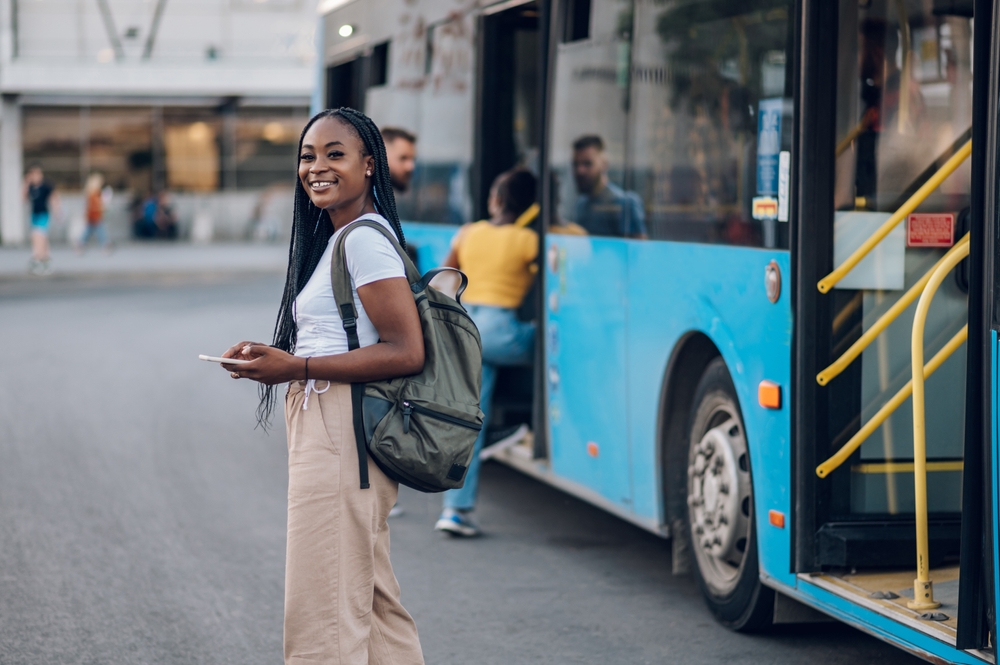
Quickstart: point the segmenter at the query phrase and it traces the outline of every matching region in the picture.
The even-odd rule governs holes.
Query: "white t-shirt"
[[[334,298],[331,281],[331,262],[335,243],[346,226],[333,235],[314,272],[294,302],[294,313],[297,329],[296,355],[301,357],[324,356],[346,353],[349,349],[347,336]],[[367,314],[357,292],[357,288],[384,279],[405,276],[404,264],[390,241],[373,228],[360,228],[350,233],[345,242],[345,253],[352,284],[353,297],[358,316],[358,336],[362,347],[378,343],[379,335]],[[379,214],[361,216],[357,221],[364,220],[377,221],[392,232],[391,224]]]

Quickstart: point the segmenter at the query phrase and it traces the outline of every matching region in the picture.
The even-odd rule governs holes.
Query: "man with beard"
[[[415,167],[417,137],[412,133],[400,128],[392,127],[383,127],[381,131],[387,154],[391,183],[397,195],[404,193],[409,189]]]
[[[603,139],[596,135],[586,135],[574,140],[572,164],[573,174],[579,196],[576,203],[574,221],[592,235],[643,239],[647,237],[644,221],[643,203],[635,192],[627,192],[608,179],[608,163]]]

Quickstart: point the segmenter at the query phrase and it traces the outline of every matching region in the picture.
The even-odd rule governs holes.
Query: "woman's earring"
[[[365,174],[370,177],[373,174],[371,173],[373,172],[369,171]]]

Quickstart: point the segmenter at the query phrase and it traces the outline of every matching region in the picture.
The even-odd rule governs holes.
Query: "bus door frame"
[[[994,453],[994,428],[1000,415],[993,385],[998,360],[994,351],[993,336],[1000,328],[997,281],[1000,277],[994,255],[1000,232],[997,227],[1000,208],[999,168],[1000,96],[1000,53],[994,39],[1000,18],[994,0],[974,0],[973,107],[973,136],[987,139],[973,141],[972,164],[969,279],[969,335],[967,343],[966,406],[958,618],[956,645],[958,649],[982,649],[989,644],[991,631],[996,635],[996,576],[998,563],[995,559],[994,544],[1000,529],[997,518],[995,481],[998,461]]]
[[[491,181],[500,171],[488,173],[484,163],[484,155],[488,150],[487,141],[482,128],[488,115],[492,113],[493,95],[485,83],[489,78],[487,72],[496,62],[495,37],[492,33],[491,16],[534,3],[539,9],[536,32],[538,37],[538,84],[535,113],[539,140],[539,175],[538,200],[541,210],[536,227],[539,237],[538,263],[544,260],[545,241],[550,215],[551,194],[547,175],[549,167],[548,144],[551,88],[549,84],[555,64],[555,50],[549,46],[557,42],[559,22],[552,19],[558,0],[502,0],[482,8],[476,20],[476,64],[474,106],[473,160],[471,178],[474,218],[484,211]],[[547,394],[548,385],[545,372],[545,270],[539,267],[536,286],[528,295],[534,295],[536,318],[535,351],[533,381],[532,428],[535,459],[546,458],[548,449]]]
[[[791,285],[793,306],[792,443],[793,514],[792,519],[792,572],[801,573],[818,571],[816,546],[818,485],[815,469],[817,465],[817,440],[826,430],[826,406],[814,377],[824,365],[820,352],[830,348],[830,310],[815,287],[816,283],[832,270],[835,130],[839,2],[823,0],[799,0],[796,4],[796,56],[794,68],[795,131],[793,135],[792,171],[795,175],[795,185],[792,189],[792,206],[795,211],[790,239],[793,280]]]
[[[828,425],[825,401],[815,380],[830,346],[830,308],[823,305],[815,284],[832,270],[833,191],[839,2],[800,0],[796,7],[796,59],[795,68],[796,131],[793,139],[794,207],[797,213],[791,236],[795,326],[793,336],[792,464],[793,468],[792,573],[819,571],[816,535],[822,494],[815,472],[819,441],[825,439]],[[993,430],[1000,417],[1000,406],[993,388],[993,364],[1000,373],[1000,358],[995,358],[991,330],[1000,334],[1000,269],[993,257],[1000,231],[1000,39],[990,42],[1000,29],[1000,13],[993,5],[999,0],[974,0],[977,20],[975,26],[973,133],[988,140],[974,142],[972,161],[972,248],[978,248],[970,260],[970,311],[967,363],[965,461],[976,460],[976,464],[965,464],[957,648],[974,649],[987,647],[990,630],[995,637],[1000,571],[994,550],[1000,531],[996,478],[1000,478],[1000,467]]]
[[[473,163],[472,184],[474,219],[484,219],[488,216],[487,205],[489,189],[494,178],[510,166],[496,166],[499,160],[507,155],[493,156],[501,147],[484,128],[492,128],[504,114],[512,114],[512,109],[506,107],[506,95],[512,84],[513,73],[509,67],[501,66],[503,44],[500,39],[512,35],[511,27],[500,24],[507,18],[499,16],[530,4],[549,4],[543,0],[510,0],[484,7],[478,16],[476,32],[477,38],[476,50],[477,56],[475,94]],[[540,56],[538,65],[545,64],[544,46],[546,42],[545,27],[541,11],[537,21],[536,32],[539,36]],[[540,138],[544,137],[544,130],[540,124]],[[491,85],[500,78],[501,86]],[[499,109],[500,102],[504,103],[504,109]]]

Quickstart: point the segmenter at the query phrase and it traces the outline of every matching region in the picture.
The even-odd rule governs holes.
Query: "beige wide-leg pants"
[[[369,458],[370,489],[360,489],[359,464],[354,435],[350,385],[332,383],[324,393],[310,392],[305,410],[305,382],[297,381],[289,385],[286,404],[289,456],[288,519],[285,596],[284,655],[286,665],[420,665],[424,663],[415,623],[399,601],[400,589],[390,563],[388,514],[396,500],[398,488]],[[327,382],[318,382],[321,390]]]

